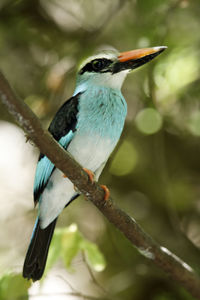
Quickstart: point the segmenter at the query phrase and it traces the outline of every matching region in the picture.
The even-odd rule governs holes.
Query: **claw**
[[[64,178],[69,178],[64,174],[61,176]]]
[[[101,185],[101,186],[105,193],[104,198],[105,202],[106,201],[108,200],[110,196],[110,192],[106,185]]]
[[[83,168],[83,170],[87,173],[89,178],[92,183],[94,182],[94,173],[90,170],[86,169],[88,168]]]

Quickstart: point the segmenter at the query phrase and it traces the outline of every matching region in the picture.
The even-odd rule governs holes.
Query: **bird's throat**
[[[127,111],[127,106],[124,98],[120,90],[104,87],[96,86],[89,88],[83,93],[81,94],[79,102],[79,109],[77,129],[88,134],[93,134],[101,136],[102,138],[107,137],[113,140],[118,141],[119,138],[123,129],[124,123],[126,117]]]

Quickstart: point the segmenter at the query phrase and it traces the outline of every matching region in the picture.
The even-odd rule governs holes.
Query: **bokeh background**
[[[178,255],[198,272],[200,271],[200,95],[200,0],[104,0],[100,1],[88,0],[0,0],[0,68],[6,76],[18,95],[27,103],[40,119],[46,129],[53,116],[62,103],[72,95],[75,84],[77,66],[83,58],[93,53],[98,49],[113,47],[121,51],[144,47],[165,45],[169,48],[156,59],[128,77],[123,86],[123,93],[128,104],[128,115],[123,134],[99,181],[109,186],[113,197],[120,207],[133,217],[155,240]],[[186,291],[143,256],[110,224],[92,204],[81,197],[72,203],[60,216],[44,280],[31,286],[20,275],[25,254],[36,215],[33,205],[32,189],[36,164],[39,152],[31,142],[26,142],[26,136],[7,112],[4,106],[0,103],[0,300],[27,299],[73,299],[177,300],[193,299]]]

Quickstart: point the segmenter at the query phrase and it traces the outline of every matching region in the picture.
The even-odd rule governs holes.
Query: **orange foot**
[[[105,202],[106,201],[108,200],[110,196],[110,192],[106,185],[101,185],[101,186],[105,193],[104,198]]]
[[[94,182],[94,173],[90,170],[86,169],[88,168],[83,168],[83,170],[87,173],[89,178],[92,183]]]
[[[64,177],[62,178],[68,178],[65,174],[61,175]]]

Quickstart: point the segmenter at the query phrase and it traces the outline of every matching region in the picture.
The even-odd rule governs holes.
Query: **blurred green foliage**
[[[46,269],[47,273],[48,271],[58,259],[60,257],[63,259],[64,263],[67,268],[71,267],[72,261],[79,251],[82,251],[84,256],[86,256],[89,265],[93,270],[97,271],[103,271],[106,266],[105,260],[103,255],[98,248],[98,246],[84,238],[80,232],[79,232],[76,224],[71,224],[69,227],[56,229],[53,237],[47,263]]]
[[[121,140],[108,163],[100,180],[108,185],[116,202],[142,225],[144,229],[160,243],[174,252],[199,272],[200,222],[200,83],[200,0],[118,0],[114,1],[76,0],[37,0],[33,1],[17,0],[1,0],[0,5],[0,67],[16,91],[38,116],[46,128],[61,103],[72,95],[75,83],[76,68],[80,61],[97,50],[112,46],[122,51],[151,46],[165,45],[169,48],[158,58],[128,77],[123,87],[123,93],[128,104],[128,113],[126,125]],[[86,251],[89,264],[95,269],[95,264],[105,266],[103,257],[96,246],[87,240],[98,244],[106,259],[107,265],[103,272],[95,273],[95,277],[102,282],[104,286],[115,299],[140,300],[147,299],[152,300],[193,299],[184,290],[138,253],[122,235],[105,220],[93,206],[82,199],[77,200],[68,207],[60,218],[59,226],[64,227],[72,222],[76,222],[82,233],[70,233],[69,229],[58,229],[52,245],[48,263],[47,274],[59,256],[63,256],[66,267],[70,266],[74,257],[79,250]],[[27,283],[18,284],[19,276],[8,276],[0,281],[1,299],[11,299],[6,289],[17,299],[22,287],[26,296],[28,287]],[[0,102],[0,118],[4,121],[13,122],[7,111]],[[28,242],[24,241],[23,251],[20,252],[21,262]],[[29,217],[26,221],[31,228],[34,219]],[[79,265],[71,268],[79,270]]]
[[[31,283],[24,279],[22,277],[20,274],[16,274],[9,273],[5,274],[0,278],[0,299],[3,300],[24,299],[28,299],[28,289],[31,285]]]

